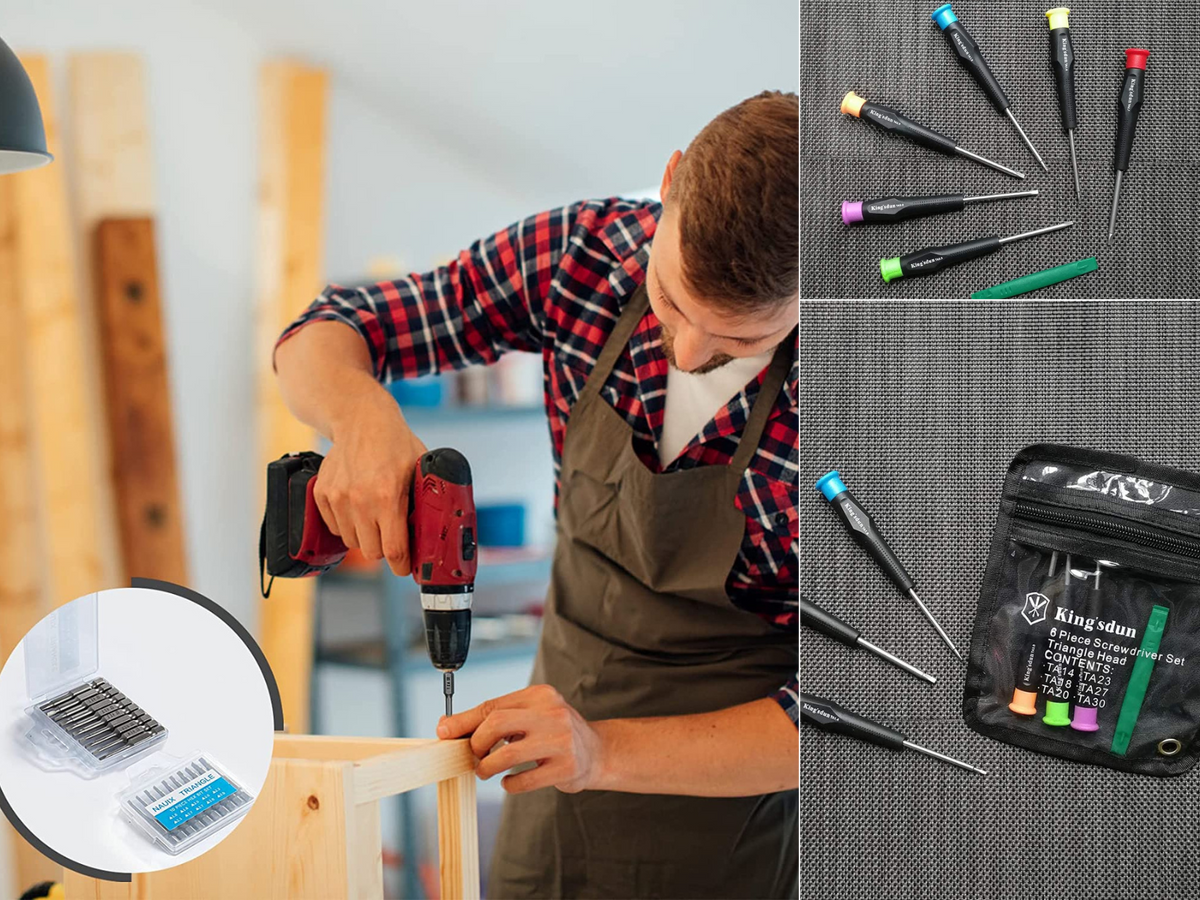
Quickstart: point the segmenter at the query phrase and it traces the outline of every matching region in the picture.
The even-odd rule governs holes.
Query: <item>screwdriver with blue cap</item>
[[[869,513],[850,493],[841,479],[838,471],[834,470],[821,477],[814,486],[825,498],[852,538],[872,559],[881,570],[903,594],[912,599],[956,657],[963,658],[957,648],[915,591],[915,583],[883,537]]]

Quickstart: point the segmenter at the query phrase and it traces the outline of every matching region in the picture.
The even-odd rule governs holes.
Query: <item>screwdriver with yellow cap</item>
[[[1074,77],[1074,64],[1075,60],[1069,26],[1069,8],[1059,7],[1046,12],[1050,30],[1050,61],[1056,84],[1063,127],[1068,136],[1077,200],[1081,198],[1081,192],[1074,134],[1077,124],[1077,118]]]
[[[978,155],[961,147],[952,139],[914,121],[891,108],[867,100],[851,90],[844,97],[841,104],[841,112],[860,119],[895,136],[902,137],[945,155],[958,155],[990,167],[1013,177],[1021,179],[1025,178],[1024,174]]]

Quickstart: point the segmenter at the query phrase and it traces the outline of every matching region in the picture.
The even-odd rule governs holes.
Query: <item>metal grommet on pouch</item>
[[[1167,738],[1158,742],[1157,746],[1157,750],[1160,755],[1168,757],[1178,754],[1182,749],[1182,742],[1175,738]]]

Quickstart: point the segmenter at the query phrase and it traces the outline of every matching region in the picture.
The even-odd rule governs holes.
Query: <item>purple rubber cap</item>
[[[844,224],[851,225],[863,221],[862,209],[863,207],[863,202],[842,201],[842,216]]]
[[[1076,706],[1074,711],[1074,715],[1069,726],[1075,730],[1087,732],[1092,732],[1098,730],[1097,717],[1097,709],[1088,707]]]

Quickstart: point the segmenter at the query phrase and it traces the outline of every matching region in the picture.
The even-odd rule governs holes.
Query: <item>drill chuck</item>
[[[462,667],[466,660],[470,642],[471,620],[471,611],[469,607],[454,609],[424,609],[423,613],[427,647],[431,662],[436,669],[445,672],[452,672]]]

